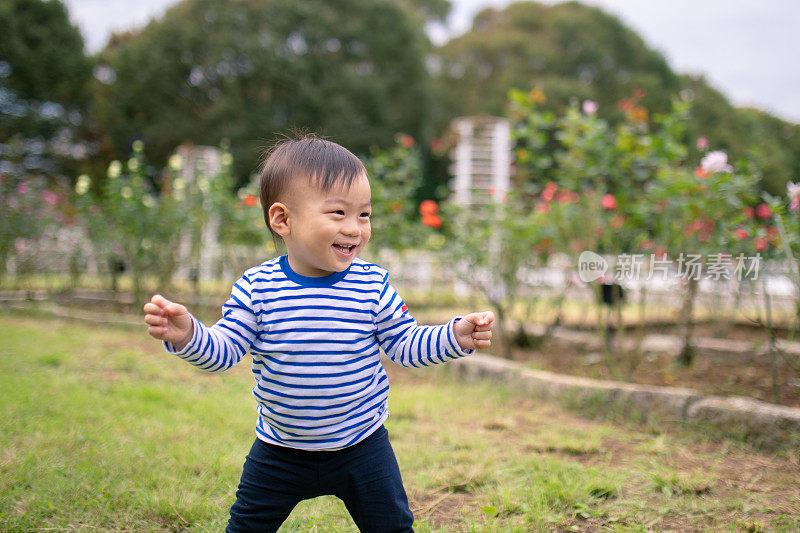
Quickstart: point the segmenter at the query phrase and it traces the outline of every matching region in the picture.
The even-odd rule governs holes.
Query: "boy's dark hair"
[[[279,200],[290,183],[297,179],[309,179],[325,193],[335,186],[349,187],[358,176],[367,174],[363,163],[352,153],[341,145],[318,137],[310,133],[298,138],[279,141],[265,151],[263,155],[264,162],[261,169],[259,182],[260,198],[266,224],[275,239],[281,238],[270,226],[268,211],[272,204]]]

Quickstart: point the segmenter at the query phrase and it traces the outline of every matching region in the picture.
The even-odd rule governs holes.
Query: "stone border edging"
[[[518,363],[489,355],[477,353],[454,361],[447,366],[463,378],[474,380],[487,379],[500,381],[548,401],[556,400],[573,407],[603,409],[612,408],[621,412],[627,417],[640,421],[649,420],[669,422],[681,422],[713,428],[726,436],[743,439],[761,448],[775,450],[800,446],[800,408],[778,406],[742,397],[706,396],[692,389],[635,384],[571,376],[527,368]]]

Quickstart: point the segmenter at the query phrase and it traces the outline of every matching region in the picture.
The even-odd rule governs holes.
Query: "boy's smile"
[[[287,235],[282,235],[286,244],[289,264],[297,274],[313,277],[325,276],[347,269],[370,239],[371,192],[367,176],[362,174],[355,179],[349,188],[345,186],[336,187],[325,193],[312,181],[304,185],[297,184],[291,189],[292,196],[286,201],[287,213],[286,217]]]

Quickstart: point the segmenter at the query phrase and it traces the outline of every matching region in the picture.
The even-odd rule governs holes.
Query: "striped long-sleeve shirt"
[[[247,352],[251,352],[258,415],[256,430],[258,438],[273,444],[308,450],[337,449],[353,445],[368,436],[388,418],[388,380],[380,359],[381,349],[393,362],[410,367],[428,366],[471,354],[471,350],[461,350],[456,341],[453,326],[458,317],[441,326],[420,326],[409,313],[406,305],[388,281],[387,270],[357,258],[347,270],[319,278],[302,276],[291,270],[285,255],[250,269],[234,284],[231,295],[223,307],[223,317],[209,328],[193,317],[194,336],[184,350],[176,351],[170,343],[164,343],[168,351],[207,371],[223,371],[236,365]]]

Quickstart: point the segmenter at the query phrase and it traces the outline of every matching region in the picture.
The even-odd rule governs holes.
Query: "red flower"
[[[755,211],[753,207],[748,206],[744,208],[744,215],[748,218],[753,218]]]
[[[743,228],[737,228],[734,232],[735,236],[740,240],[745,240],[748,236],[748,231]]]
[[[779,235],[779,230],[774,226],[769,226],[767,229],[767,235],[770,239],[774,239],[778,237]]]
[[[402,134],[400,136],[400,142],[403,146],[407,148],[411,148],[414,144],[414,139],[410,135]]]
[[[438,212],[438,206],[436,202],[432,200],[425,200],[419,205],[419,210],[420,214],[424,216],[429,215],[436,215]]]
[[[257,205],[258,203],[258,198],[254,195],[248,195],[244,197],[243,202],[245,206],[252,207]]]
[[[770,207],[764,203],[762,203],[757,206],[755,211],[758,218],[763,219],[769,218],[772,215]]]
[[[548,202],[552,201],[555,195],[555,193],[558,187],[555,183],[549,181],[545,187],[542,193],[542,199]]]
[[[396,202],[393,202],[391,207],[392,207],[393,212],[398,213],[402,211],[402,203],[398,201],[394,201]]]
[[[703,166],[697,166],[694,171],[696,177],[701,178],[708,178],[710,175],[706,170],[701,167]]]
[[[427,226],[437,229],[441,227],[442,223],[440,217],[436,214],[424,214],[422,217],[422,223]]]
[[[441,151],[443,147],[443,144],[441,140],[437,138],[435,138],[430,141],[429,146],[431,151],[436,153]]]
[[[618,206],[615,197],[611,194],[606,194],[602,197],[601,204],[603,209],[610,210],[614,209]]]
[[[754,248],[756,251],[762,251],[766,249],[768,245],[768,243],[767,239],[762,237],[759,237],[755,239]]]
[[[550,209],[549,203],[542,201],[538,202],[537,203],[536,208],[539,212],[543,213],[547,213]]]

